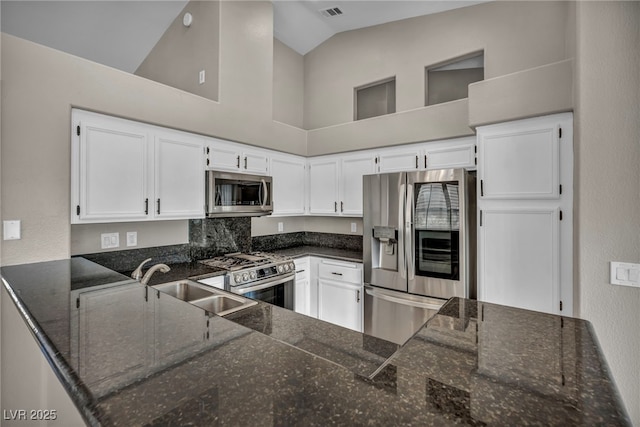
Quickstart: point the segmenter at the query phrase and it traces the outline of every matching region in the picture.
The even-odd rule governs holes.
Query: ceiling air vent
[[[328,18],[338,16],[343,14],[343,12],[337,7],[333,7],[327,9],[319,10],[319,11],[324,17]]]

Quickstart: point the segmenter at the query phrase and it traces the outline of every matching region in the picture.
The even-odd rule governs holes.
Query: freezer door
[[[364,176],[363,180],[363,244],[364,282],[384,288],[406,291],[407,287],[405,241],[406,235],[404,231],[404,212],[406,201],[406,173],[392,173],[390,174],[368,175]]]
[[[398,292],[381,289],[365,285],[364,314],[364,333],[382,339],[402,345],[414,335],[431,317],[435,315],[446,300],[416,296]]]

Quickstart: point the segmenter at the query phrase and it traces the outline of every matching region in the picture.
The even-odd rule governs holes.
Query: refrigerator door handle
[[[409,299],[401,298],[381,293],[375,291],[370,288],[366,287],[365,292],[372,297],[391,302],[395,303],[414,307],[427,309],[434,310],[439,310],[446,300],[441,303],[429,303],[411,300]]]
[[[406,279],[406,274],[407,266],[406,264],[405,249],[404,220],[404,211],[406,203],[406,197],[405,184],[400,184],[399,194],[400,192],[398,211],[398,238],[399,240],[397,245],[398,249],[398,269],[400,273],[401,278]]]
[[[413,239],[413,187],[412,183],[407,185],[405,208],[405,215],[406,219],[404,228],[405,238],[405,253],[407,268],[407,275],[409,280],[413,280],[415,276],[414,268],[415,264],[415,257]]]

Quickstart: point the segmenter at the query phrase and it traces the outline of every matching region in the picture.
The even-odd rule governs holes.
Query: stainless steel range
[[[200,261],[201,263],[211,267],[223,269],[227,271],[225,278],[225,289],[237,294],[263,301],[282,307],[293,310],[294,306],[295,268],[293,261],[287,257],[275,254],[261,252],[243,253],[238,252]]]

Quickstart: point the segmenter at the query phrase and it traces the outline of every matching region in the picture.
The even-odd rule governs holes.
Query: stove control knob
[[[256,272],[254,271],[251,271],[249,274],[251,280],[252,278],[252,280],[256,278]]]
[[[282,265],[278,265],[277,269],[279,273],[281,273],[285,270],[284,269]]]
[[[293,262],[290,262],[289,265],[289,267],[291,271],[295,270],[295,266]]]
[[[241,281],[241,276],[239,274],[235,274],[237,275],[234,275],[234,282],[236,283],[240,283]]]
[[[243,273],[242,276],[242,280],[244,281],[246,281],[250,278],[249,277],[248,273]]]
[[[285,264],[284,267],[284,269],[287,273],[290,269],[290,268],[289,264]]]

